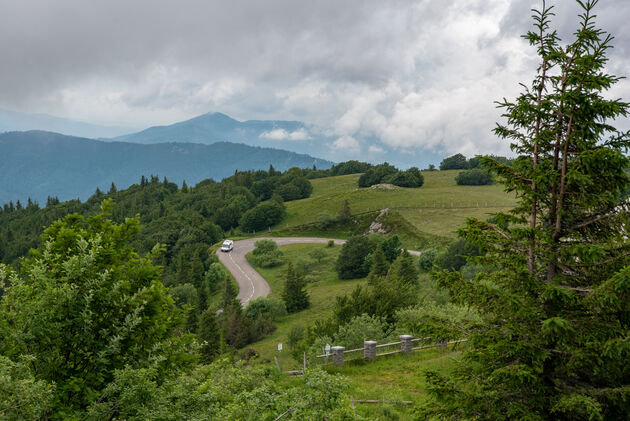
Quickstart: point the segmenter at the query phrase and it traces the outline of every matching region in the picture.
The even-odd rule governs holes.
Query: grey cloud
[[[518,93],[518,82],[529,82],[537,64],[520,36],[532,26],[529,9],[540,4],[531,0],[454,0],[446,2],[423,0],[321,0],[310,2],[287,0],[246,1],[168,0],[29,0],[22,1],[0,0],[0,107],[63,114],[113,124],[162,124],[216,109],[241,119],[263,118],[298,119],[318,125],[310,130],[325,132],[337,140],[337,149],[368,151],[361,139],[376,136],[388,147],[411,151],[423,148],[473,153],[493,151],[498,147],[490,132],[498,116],[492,101]],[[624,0],[599,2],[599,25],[616,36],[615,49],[611,51],[611,70],[621,75],[629,69],[630,32],[623,19],[630,15],[630,4]],[[554,23],[566,37],[574,30],[576,9],[572,2],[558,1]],[[614,92],[627,98],[630,90],[625,82]]]

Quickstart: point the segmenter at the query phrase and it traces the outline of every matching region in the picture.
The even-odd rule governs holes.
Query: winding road
[[[272,240],[279,246],[294,244],[326,244],[332,239],[336,245],[343,245],[347,240],[309,237],[261,237],[235,241],[231,252],[223,252],[219,249],[216,253],[220,260],[232,274],[239,286],[239,292],[237,297],[241,302],[244,308],[251,300],[262,296],[266,296],[271,292],[268,284],[264,278],[250,265],[245,256],[255,248],[255,242],[264,239]],[[410,250],[409,254],[419,255],[419,252]]]

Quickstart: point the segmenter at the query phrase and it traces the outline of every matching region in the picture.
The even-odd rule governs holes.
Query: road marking
[[[251,287],[252,291],[248,298],[244,300],[244,304],[248,303],[254,295],[254,285],[253,281],[241,267],[236,263],[232,257],[232,253],[229,253],[229,257],[232,262],[250,282]]]

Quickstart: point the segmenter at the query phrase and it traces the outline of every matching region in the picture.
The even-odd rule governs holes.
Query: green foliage
[[[550,29],[551,10],[543,4],[543,9],[534,13],[535,29],[524,36],[538,52],[540,63],[534,82],[514,101],[503,100],[500,104],[507,122],[496,126],[495,134],[512,142],[512,150],[518,157],[511,166],[490,158],[482,158],[484,167],[489,168],[519,200],[516,208],[495,218],[500,224],[471,219],[459,233],[481,246],[486,254],[480,261],[492,268],[468,280],[458,273],[443,271],[435,274],[440,285],[449,289],[455,303],[476,309],[485,323],[471,329],[465,362],[451,378],[429,372],[427,379],[434,400],[419,416],[458,420],[474,416],[479,419],[591,419],[628,419],[630,415],[628,352],[630,332],[630,269],[627,203],[622,202],[630,182],[626,170],[630,163],[624,152],[630,147],[630,134],[617,131],[609,122],[628,113],[629,104],[603,95],[619,79],[606,73],[608,67],[606,55],[613,38],[595,27],[593,9],[597,1],[580,1],[580,21],[571,43],[561,47],[556,32]]]
[[[421,272],[427,272],[432,270],[435,260],[439,252],[434,248],[427,248],[422,251],[418,259],[419,268]]]
[[[282,298],[285,304],[288,313],[294,313],[302,310],[308,308],[310,304],[308,294],[305,290],[305,283],[301,274],[298,273],[294,270],[291,262],[288,262],[285,286],[282,294]]]
[[[444,251],[436,256],[434,260],[434,264],[441,268],[456,271],[460,270],[467,262],[469,257],[477,256],[481,255],[479,247],[469,240],[462,238],[453,243]]]
[[[255,244],[255,248],[252,253],[254,262],[258,265],[265,268],[277,266],[284,263],[285,258],[275,242],[271,240],[258,240]]]
[[[350,279],[364,277],[369,273],[369,266],[366,268],[364,264],[366,257],[372,253],[376,247],[375,242],[366,236],[356,236],[350,238],[342,247],[340,255],[336,262],[335,267],[340,279]]]
[[[401,171],[388,163],[384,163],[370,168],[362,174],[358,181],[358,187],[369,187],[376,184],[385,183],[396,185],[402,187],[421,187],[424,182],[424,178],[417,167],[412,167],[405,171]]]
[[[371,266],[369,276],[370,279],[374,279],[376,277],[385,277],[389,270],[389,264],[387,260],[383,251],[383,244],[380,244],[375,250],[373,254],[372,253]]]
[[[309,252],[310,257],[318,262],[318,264],[321,264],[322,260],[328,256],[328,254],[324,248],[316,248]]]
[[[333,340],[335,345],[341,345],[349,349],[362,348],[365,340],[375,340],[381,343],[386,343],[386,340],[392,337],[392,330],[390,325],[381,317],[363,314],[353,318],[345,324],[340,326]]]
[[[287,310],[284,302],[273,298],[263,297],[259,297],[249,302],[245,310],[246,316],[252,319],[262,316],[274,320],[280,317],[287,315]]]
[[[393,235],[385,240],[381,243],[381,247],[386,258],[389,263],[394,262],[398,258],[402,251],[401,246],[402,244],[398,236],[399,235]]]
[[[216,315],[213,309],[207,309],[201,313],[199,317],[197,335],[198,339],[201,344],[200,351],[202,361],[206,363],[211,362],[219,353],[221,349],[221,334]]]
[[[326,210],[317,215],[317,220],[316,224],[317,228],[324,230],[334,224],[336,221],[335,217],[329,212]]]
[[[460,172],[455,178],[456,183],[459,185],[489,185],[493,183],[493,179],[491,174],[486,170],[476,168],[469,170]]]
[[[344,224],[350,221],[351,217],[351,212],[348,200],[344,200],[342,206],[342,207],[337,218],[340,223]]]
[[[395,260],[391,267],[389,275],[395,277],[401,281],[406,284],[413,285],[417,285],[419,273],[413,258],[406,250]]]
[[[483,322],[482,318],[474,308],[467,307],[451,303],[440,305],[430,302],[425,302],[414,307],[399,310],[395,316],[397,326],[400,330],[421,338],[428,337],[434,342],[450,340],[457,340],[465,338],[475,329],[479,327]]]
[[[182,321],[171,297],[160,280],[160,268],[151,263],[162,251],[156,246],[149,257],[141,257],[126,245],[138,231],[138,219],[128,219],[124,224],[115,224],[107,217],[113,204],[104,201],[102,212],[86,220],[78,215],[71,215],[53,224],[43,232],[41,249],[31,251],[31,256],[22,262],[20,276],[5,266],[0,267],[0,279],[9,279],[10,286],[6,287],[0,303],[0,318],[5,322],[0,325],[0,354],[13,359],[28,354],[34,357],[33,373],[37,379],[55,383],[55,408],[62,413],[69,408],[82,408],[89,404],[112,378],[114,370],[129,364],[140,367],[161,355],[158,349],[163,343],[172,341],[172,334]],[[176,364],[182,357],[176,353],[163,356],[162,367]]]
[[[100,400],[90,407],[85,419],[96,420],[124,419],[129,421],[152,420],[179,420],[184,419],[207,420],[272,420],[282,416],[282,420],[344,420],[361,419],[353,415],[346,396],[347,382],[344,378],[328,374],[320,370],[308,370],[299,386],[283,386],[277,371],[269,366],[251,366],[233,365],[223,359],[208,366],[200,366],[190,373],[182,373],[164,382],[159,381],[152,370],[128,368],[117,372],[115,381],[111,383]]]
[[[439,166],[440,170],[467,169],[468,168],[467,161],[466,157],[459,153],[452,156],[446,158],[441,162]]]
[[[8,421],[18,421],[26,419],[43,419],[52,407],[52,403],[54,395],[54,389],[53,385],[42,380],[37,380],[31,371],[28,367],[28,358],[26,362],[14,362],[0,354],[0,419]]]
[[[412,167],[407,170],[403,171],[399,171],[382,179],[382,182],[392,184],[401,187],[416,188],[421,187],[424,183],[424,178],[417,167]]]
[[[280,222],[285,215],[285,208],[283,204],[275,201],[268,201],[266,202],[262,202],[255,207],[249,210],[241,217],[240,222],[241,229],[245,232],[253,232],[267,229]]]

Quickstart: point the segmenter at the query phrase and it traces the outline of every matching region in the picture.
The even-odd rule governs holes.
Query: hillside
[[[426,183],[420,188],[404,188],[398,187],[391,189],[357,188],[358,174],[345,175],[312,180],[313,192],[309,198],[287,203],[287,216],[277,230],[313,230],[318,217],[322,212],[327,212],[334,216],[341,210],[344,200],[348,200],[352,215],[378,211],[385,208],[395,211],[403,220],[415,228],[419,233],[427,235],[437,241],[448,241],[456,237],[456,229],[463,225],[467,217],[476,217],[484,219],[490,214],[505,210],[515,204],[514,197],[504,192],[502,185],[476,186],[459,186],[453,181],[459,170],[447,171],[422,171]],[[415,248],[419,245],[410,243],[408,247]],[[337,235],[344,236],[343,228]],[[376,213],[367,219],[374,220]]]
[[[40,131],[23,132],[11,132],[0,134],[0,154],[3,158],[0,162],[0,203],[19,200],[25,202],[28,197],[45,204],[47,196],[56,196],[61,200],[78,198],[86,199],[98,188],[107,191],[113,181],[118,188],[124,188],[138,181],[142,175],[157,174],[179,184],[184,180],[190,184],[209,178],[218,180],[233,174],[236,169],[267,169],[271,163],[280,171],[293,167],[309,167],[328,168],[332,164],[327,161],[278,149],[254,147],[236,143],[220,142],[209,145],[185,143],[170,143],[147,145],[118,142],[106,142]]]
[[[112,137],[132,132],[132,128],[109,126],[103,126],[39,113],[38,114],[24,113],[0,109],[0,132],[37,130],[50,131],[67,135],[91,138]]]

